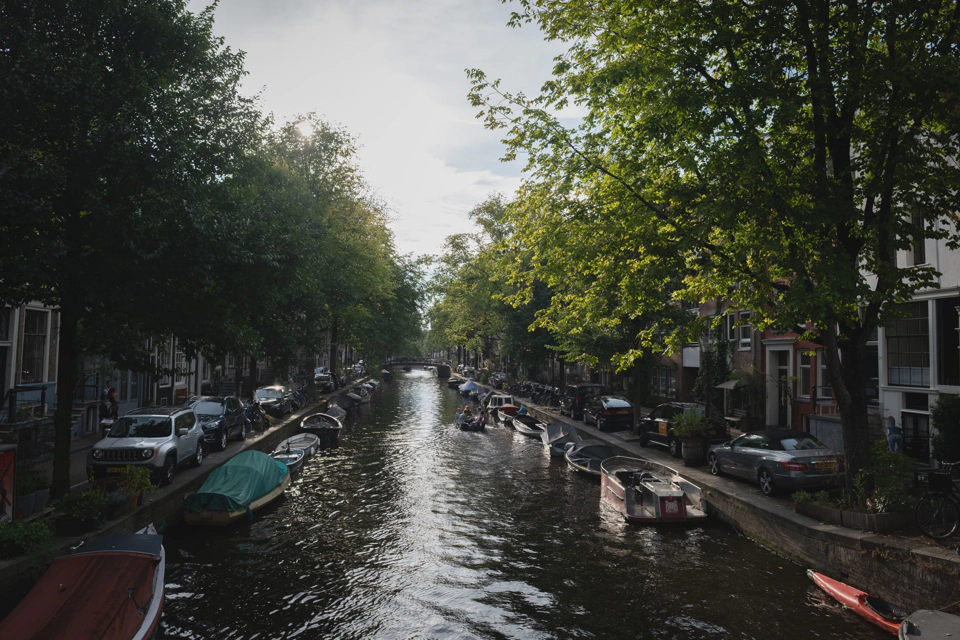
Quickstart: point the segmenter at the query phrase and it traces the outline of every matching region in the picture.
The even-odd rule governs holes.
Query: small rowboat
[[[546,425],[532,416],[525,414],[522,415],[518,414],[512,417],[511,421],[514,429],[523,435],[533,438],[540,439],[545,429]]]
[[[165,552],[161,537],[151,525],[136,534],[110,536],[87,542],[76,552],[54,561],[29,593],[0,624],[0,639],[19,640],[46,638],[108,638],[120,640],[144,640],[153,636],[158,628],[164,597]]]
[[[860,616],[887,631],[894,634],[898,633],[906,613],[883,600],[809,569],[806,574],[822,589],[846,608],[850,609]]]
[[[547,424],[544,429],[541,435],[542,442],[547,449],[552,457],[564,456],[568,444],[576,444],[582,440],[574,426],[563,424]]]
[[[270,454],[276,461],[284,462],[291,477],[297,475],[302,469],[306,457],[304,451],[299,449],[286,449],[284,450],[277,450]]]
[[[224,526],[244,519],[252,519],[253,512],[279,497],[289,485],[291,476],[285,464],[260,451],[248,450],[235,456],[211,473],[198,492],[187,496],[184,501],[184,521],[192,525]]]
[[[508,403],[500,406],[497,410],[497,416],[499,421],[506,426],[510,424],[513,417],[519,412],[519,407]]]
[[[301,428],[304,432],[311,433],[317,436],[320,444],[320,448],[335,448],[339,446],[340,435],[343,427],[341,421],[333,413],[322,413],[312,414],[304,418],[301,423]]]
[[[457,390],[462,383],[461,379],[457,378],[451,378],[447,380],[448,388]]]
[[[275,450],[276,452],[297,449],[304,451],[305,459],[311,458],[320,447],[319,438],[315,435],[311,433],[302,433],[291,437],[281,442]]]
[[[916,611],[904,619],[899,629],[899,639],[904,640],[909,640],[913,638],[943,638],[960,636],[960,616],[939,611],[921,609]]]
[[[597,440],[584,440],[576,444],[567,444],[568,448],[565,454],[565,458],[569,466],[576,471],[599,477],[601,473],[600,465],[603,460],[615,456],[607,444]]]
[[[685,480],[673,469],[649,460],[618,456],[601,461],[601,499],[618,510],[627,522],[643,524],[670,523],[689,523],[703,521],[707,517],[702,491],[699,487]]]

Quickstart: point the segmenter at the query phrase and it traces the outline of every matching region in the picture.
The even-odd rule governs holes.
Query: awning
[[[727,389],[731,390],[739,388],[747,385],[749,383],[743,379],[733,379],[722,383],[715,386],[716,389]]]

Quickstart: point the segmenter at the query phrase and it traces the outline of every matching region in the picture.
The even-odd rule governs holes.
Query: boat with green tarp
[[[252,518],[252,513],[281,495],[290,483],[290,475],[285,464],[260,451],[251,450],[240,453],[212,472],[198,492],[186,496],[184,504],[184,519],[188,524],[222,526],[244,518]]]

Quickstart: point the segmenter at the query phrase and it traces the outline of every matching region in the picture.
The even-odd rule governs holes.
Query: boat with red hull
[[[602,500],[616,508],[627,522],[641,524],[676,523],[693,523],[705,520],[707,516],[702,492],[699,487],[685,480],[673,469],[649,460],[622,456],[615,456],[602,461],[600,467]]]
[[[848,585],[832,579],[820,573],[808,570],[807,575],[822,589],[843,606],[853,611],[868,621],[893,634],[898,634],[902,620],[906,617],[906,612],[900,610],[884,600],[866,593]]]
[[[7,640],[87,639],[144,640],[155,635],[161,615],[164,596],[165,552],[162,545],[162,539],[151,526],[147,529],[152,532],[105,537],[88,543],[75,553],[55,560],[34,588],[0,624],[0,638]]]

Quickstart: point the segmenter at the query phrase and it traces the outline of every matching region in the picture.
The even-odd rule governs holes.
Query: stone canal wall
[[[907,536],[883,535],[824,524],[794,511],[788,497],[772,498],[763,495],[757,487],[742,480],[712,476],[703,468],[687,468],[660,447],[641,448],[636,442],[625,441],[621,434],[603,432],[558,414],[555,409],[524,403],[529,413],[544,421],[574,425],[583,437],[601,440],[623,455],[652,459],[677,469],[680,475],[703,488],[708,502],[708,512],[768,549],[802,566],[828,575],[895,604],[910,612],[921,608],[936,609],[957,605],[949,611],[960,613],[960,557],[955,548],[935,545],[910,531]],[[953,543],[960,544],[960,537]]]

